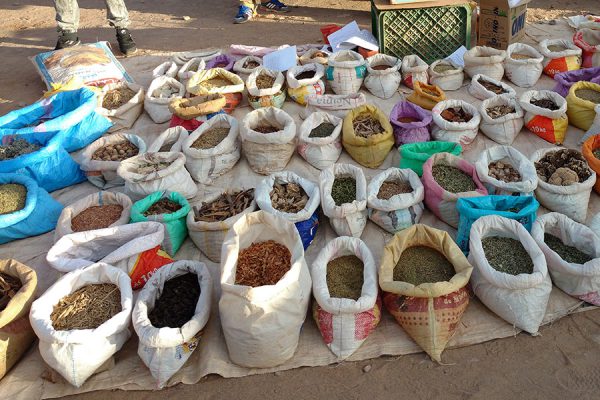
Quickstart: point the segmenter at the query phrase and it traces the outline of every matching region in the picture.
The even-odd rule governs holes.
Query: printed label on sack
[[[554,144],[561,144],[563,143],[568,123],[568,120],[566,116],[558,119],[553,119],[543,116],[537,115],[527,122],[526,127],[532,132],[543,139]]]
[[[133,289],[136,290],[142,288],[152,275],[162,266],[173,262],[173,260],[167,253],[160,249],[160,244],[158,246],[140,253],[137,258],[129,275],[130,275]]]

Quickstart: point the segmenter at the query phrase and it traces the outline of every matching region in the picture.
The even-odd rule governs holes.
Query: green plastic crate
[[[424,8],[407,8],[392,10],[378,10],[372,1],[371,5],[372,23],[372,32],[379,42],[380,52],[398,57],[414,54],[419,55],[425,62],[429,63],[448,56],[461,46],[470,48],[472,11],[469,4]]]

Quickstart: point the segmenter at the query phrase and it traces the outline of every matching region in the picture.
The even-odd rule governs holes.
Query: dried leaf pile
[[[411,193],[413,189],[409,182],[405,181],[385,181],[380,187],[377,196],[378,199],[387,200],[396,195],[400,194]]]
[[[102,107],[106,109],[111,110],[117,109],[123,105],[127,103],[135,96],[136,92],[124,85],[119,87],[109,90],[105,93],[102,102]]]
[[[537,162],[534,163],[539,179],[554,185],[567,186],[574,183],[582,183],[592,175],[587,162],[583,156],[579,151],[571,149],[563,149],[547,153]]]
[[[18,292],[22,286],[21,280],[16,277],[0,272],[0,312],[4,310],[7,306],[10,301]]]
[[[513,275],[526,274],[532,274],[534,266],[532,259],[520,241],[511,238],[495,236],[491,236],[483,239],[482,244],[485,256],[491,267],[498,271]]]
[[[209,79],[200,83],[200,85],[208,89],[218,88],[220,87],[229,86],[233,84],[230,80],[223,78],[218,77],[216,78]]]
[[[596,104],[600,104],[600,92],[592,89],[577,89],[579,90],[575,90],[575,96],[584,100],[586,100],[592,102]]]
[[[335,298],[345,298],[357,300],[361,297],[364,280],[364,264],[356,255],[347,255],[330,260],[327,265],[326,278],[327,285],[330,297]]]
[[[497,119],[501,117],[505,116],[509,114],[515,113],[515,107],[508,105],[499,105],[485,109],[489,117],[493,119]]]
[[[547,246],[552,250],[558,254],[563,260],[569,263],[583,264],[595,258],[585,253],[573,246],[566,245],[560,238],[545,232],[544,237],[544,241]]]
[[[455,269],[451,262],[440,252],[430,247],[418,245],[406,248],[400,256],[394,268],[393,275],[393,280],[397,281],[410,283],[416,286],[425,283],[431,283],[449,281],[455,274]]]
[[[159,298],[155,300],[154,308],[148,313],[148,317],[152,325],[156,328],[161,328],[165,327],[174,328],[180,328],[186,323],[191,320],[195,313],[196,308],[201,291],[198,279],[198,275],[193,273],[187,273],[170,279],[165,282]]]
[[[194,206],[193,209],[195,217],[195,221],[212,222],[216,222],[223,221],[242,212],[251,205],[254,198],[254,189],[247,189],[249,190],[235,192],[230,194],[226,193],[221,194],[218,198],[211,202],[203,202],[200,208]]]
[[[92,160],[107,161],[122,161],[129,158],[133,157],[139,153],[139,148],[129,141],[125,140],[120,142],[106,145],[98,149],[93,153],[91,158]]]
[[[276,78],[264,72],[258,74],[256,78],[256,85],[258,89],[267,89],[272,88],[275,82]]]
[[[350,203],[356,200],[356,182],[355,178],[351,177],[336,177],[332,185],[331,196],[337,206],[341,206],[343,204]]]
[[[312,129],[309,135],[309,138],[320,138],[327,137],[331,135],[335,129],[335,125],[329,122],[323,122],[316,127]]]
[[[442,73],[453,70],[456,70],[456,68],[450,64],[440,63],[438,63],[433,69],[434,72],[438,73]]]
[[[550,109],[548,110],[554,111],[559,109],[560,108],[553,100],[549,99],[533,99],[533,97],[530,101],[530,104],[532,104],[541,108]]]
[[[157,215],[167,214],[171,214],[181,209],[182,205],[170,199],[164,198],[155,203],[143,213],[144,216]]]
[[[452,193],[457,193],[473,191],[477,188],[475,183],[471,176],[470,176],[458,168],[452,166],[440,164],[437,164],[432,167],[432,175],[434,179],[443,189]]]
[[[167,83],[162,86],[158,88],[153,91],[152,96],[155,98],[167,99],[172,98],[178,95],[179,95],[179,88],[175,86],[168,83]]]
[[[519,172],[509,163],[505,161],[496,161],[488,164],[488,175],[491,177],[504,182],[521,182],[522,178]]]
[[[266,124],[262,125],[259,125],[251,129],[254,130],[254,131],[265,134],[273,133],[281,131],[282,130],[274,126]]]
[[[116,204],[105,204],[107,205],[89,207],[82,211],[71,219],[71,229],[75,232],[79,232],[106,228],[113,224],[122,216],[123,206]]]
[[[198,149],[208,149],[213,148],[222,142],[227,136],[229,134],[230,128],[216,127],[207,130],[203,133],[192,143],[191,147]]]
[[[440,113],[441,117],[448,121],[453,122],[458,122],[462,123],[467,122],[471,120],[473,116],[461,107],[455,107],[451,108],[447,108]]]
[[[507,93],[505,89],[501,86],[495,84],[482,78],[479,78],[478,81],[485,89],[499,95],[500,94],[502,94]]]
[[[293,183],[277,183],[276,181],[270,193],[271,204],[276,210],[288,213],[296,213],[303,210],[307,203],[309,198],[303,188],[299,184]]]
[[[240,251],[237,262],[236,275],[235,284],[256,287],[275,284],[291,269],[291,254],[288,248],[280,244],[273,240],[256,242],[247,248]]]
[[[145,160],[139,160],[136,166],[137,173],[140,174],[145,175],[158,172],[167,168],[174,162],[172,161],[162,161],[158,158],[149,158]]]
[[[30,143],[23,139],[15,139],[12,143],[5,145],[0,146],[0,161],[11,159],[16,157],[34,152],[42,148],[38,144]]]
[[[7,184],[0,184],[0,215],[9,214],[21,210],[25,207],[27,195],[27,190],[25,186],[20,184],[9,183]]]
[[[355,135],[364,138],[368,138],[373,135],[384,133],[384,129],[381,124],[379,120],[369,113],[361,113],[354,118],[353,123],[353,128]]]

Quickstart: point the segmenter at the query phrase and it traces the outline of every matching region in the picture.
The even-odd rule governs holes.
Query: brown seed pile
[[[157,158],[153,159],[148,159],[144,161],[140,160],[136,165],[137,173],[144,175],[154,173],[165,169],[169,167],[174,161],[163,161]]]
[[[129,141],[127,140],[126,140],[112,144],[109,144],[101,147],[94,152],[91,158],[92,160],[107,161],[122,161],[129,158],[133,157],[139,153],[139,148]]]
[[[519,172],[509,163],[505,161],[497,161],[491,162],[488,166],[488,175],[493,178],[507,183],[512,182],[521,182],[522,178]]]
[[[508,105],[497,105],[499,106],[490,107],[486,109],[486,111],[489,117],[493,119],[497,119],[501,117],[505,116],[509,114],[515,113],[515,107]]]
[[[107,228],[118,220],[121,216],[123,210],[123,206],[116,204],[108,204],[106,205],[89,207],[84,210],[72,218],[71,223],[71,229],[75,232],[79,232]]]
[[[438,73],[442,73],[453,70],[457,70],[456,69],[453,65],[444,63],[438,63],[433,69],[434,72]]]
[[[256,287],[267,285],[274,285],[288,272],[291,267],[291,254],[288,248],[280,244],[273,240],[256,242],[247,248],[240,251],[237,262],[236,275],[235,284]]]
[[[9,183],[7,184],[0,184],[0,215],[9,214],[21,210],[25,207],[27,195],[27,190],[25,186],[20,184]]]
[[[163,198],[155,203],[143,213],[144,216],[157,215],[167,214],[171,214],[181,209],[182,205],[172,200],[167,198]]]
[[[474,117],[470,114],[461,107],[454,107],[452,108],[447,108],[440,113],[441,117],[448,121],[453,122],[461,122],[461,123],[470,121]]]
[[[298,80],[311,79],[315,77],[316,73],[316,71],[312,70],[306,70],[308,71],[304,71],[294,77]]]
[[[405,249],[400,256],[393,272],[393,280],[397,281],[410,283],[416,286],[425,283],[431,283],[449,281],[455,274],[455,269],[451,262],[440,252],[428,246],[416,245]]]
[[[254,69],[260,66],[260,64],[256,61],[252,60],[248,60],[243,64],[243,68],[248,69]]]
[[[471,176],[470,176],[458,168],[452,166],[440,164],[437,164],[432,167],[432,175],[434,179],[443,189],[452,193],[457,193],[473,191],[477,188],[475,183]]]
[[[574,183],[582,183],[592,175],[587,162],[583,156],[579,151],[571,149],[563,149],[546,153],[539,161],[534,163],[539,179],[545,182],[565,186]]]
[[[277,183],[276,181],[270,193],[271,205],[277,210],[288,213],[296,213],[304,209],[309,199],[305,191],[299,184],[293,183]]]
[[[193,209],[195,217],[195,221],[212,222],[216,222],[223,221],[242,212],[251,205],[254,198],[254,189],[247,189],[249,190],[235,192],[230,194],[226,193],[221,194],[218,198],[211,202],[203,202],[200,208],[194,206]]]
[[[85,286],[62,298],[54,307],[50,317],[54,329],[58,331],[90,329],[95,329],[116,315],[122,310],[121,301],[121,293],[118,287],[113,284],[106,283],[102,284],[93,284]]]
[[[259,125],[251,129],[254,130],[254,131],[265,134],[273,133],[281,131],[282,130],[274,126],[266,124],[262,125]]]
[[[42,147],[36,144],[30,143],[23,139],[17,139],[12,142],[8,144],[0,146],[0,161],[11,159],[16,157],[34,152],[40,149]]]
[[[335,129],[335,125],[329,122],[323,122],[316,127],[312,129],[309,135],[309,138],[318,138],[327,137],[331,135]]]
[[[7,306],[10,301],[17,293],[21,288],[22,284],[19,278],[0,272],[0,312],[4,310]]]
[[[335,298],[345,298],[357,300],[361,297],[364,280],[364,264],[356,255],[348,255],[335,258],[328,262],[326,272],[326,281],[330,297]]]
[[[419,119],[411,117],[400,117],[399,119],[398,117],[398,122],[405,123],[409,123],[421,121]]]
[[[203,133],[192,143],[191,147],[198,149],[208,149],[213,148],[222,142],[226,138],[230,131],[230,128],[216,127],[207,130]]]
[[[560,107],[551,99],[535,99],[531,98],[530,103],[538,107],[548,109],[552,111],[558,110]]]
[[[378,199],[387,200],[396,195],[400,194],[411,193],[413,189],[409,182],[405,181],[385,181],[380,187],[377,196]]]
[[[532,59],[535,57],[530,55],[521,53],[512,53],[511,56],[512,59],[519,60]]]
[[[554,44],[547,46],[548,50],[552,52],[562,52],[566,50],[568,48],[562,45]]]
[[[156,328],[161,328],[165,327],[174,328],[180,328],[191,319],[195,315],[195,311],[201,291],[198,279],[198,275],[194,273],[187,273],[167,280],[160,295],[156,300],[153,309],[148,313],[148,317],[152,325]]]
[[[353,123],[353,128],[355,135],[364,138],[368,138],[374,135],[380,134],[384,132],[384,129],[381,124],[379,120],[369,113],[364,112],[358,115],[354,118]]]
[[[391,68],[393,66],[387,65],[375,65],[370,67],[374,70],[387,70]]]
[[[106,109],[111,110],[117,109],[131,100],[135,96],[136,92],[124,85],[119,87],[109,90],[105,93],[102,102],[102,107]]]
[[[575,96],[584,100],[586,100],[596,104],[600,104],[600,91],[595,90],[591,89],[577,89],[579,90],[575,90]]]
[[[507,93],[502,86],[497,85],[493,83],[482,78],[479,78],[478,81],[485,89],[492,92],[496,94],[502,94]]]
[[[219,77],[215,78],[209,79],[200,83],[200,85],[208,89],[223,87],[232,85],[231,81],[227,79]]]
[[[498,271],[512,275],[527,274],[532,274],[534,266],[531,258],[521,242],[515,239],[505,237],[493,236],[482,239],[482,245],[485,256],[491,267]]]
[[[267,89],[272,88],[275,82],[276,78],[264,72],[261,72],[256,78],[256,85],[258,89]]]

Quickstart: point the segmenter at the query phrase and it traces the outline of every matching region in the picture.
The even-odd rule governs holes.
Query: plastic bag
[[[258,211],[244,216],[233,225],[226,238],[222,250],[221,295],[219,303],[219,314],[230,359],[236,364],[247,367],[260,368],[274,367],[283,363],[293,356],[297,346],[301,329],[306,316],[311,289],[311,278],[304,256],[304,252],[300,238],[293,223],[284,219],[262,211]],[[274,285],[252,287],[235,284],[237,263],[239,252],[253,243],[268,240],[273,240],[287,247],[291,254],[291,269]]]
[[[210,273],[206,265],[202,262],[187,260],[181,260],[164,266],[154,274],[145,287],[139,293],[132,313],[133,327],[139,337],[138,354],[144,363],[149,369],[156,383],[156,388],[163,388],[167,382],[187,361],[200,344],[203,330],[210,316],[212,296],[212,281]],[[179,328],[173,328],[167,327],[157,328],[152,325],[148,315],[160,297],[167,281],[188,273],[197,274],[200,292],[195,311],[191,319]]]
[[[368,73],[364,81],[365,87],[375,96],[383,99],[387,99],[393,96],[397,92],[402,79],[400,71],[401,63],[397,58],[389,55],[381,54],[376,54],[366,59]],[[376,69],[377,66],[386,66],[386,69]]]
[[[583,99],[577,96],[577,90],[592,90],[596,92],[599,99],[600,99],[600,84],[582,81],[580,81],[572,85],[566,98],[567,106],[567,114],[569,122],[576,127],[586,131],[591,127],[596,115],[595,107],[596,107],[598,103]]]
[[[39,350],[42,357],[47,364],[59,373],[71,384],[76,387],[80,387],[100,366],[121,349],[130,336],[129,325],[131,321],[131,315],[133,298],[130,280],[126,273],[106,263],[101,262],[91,265],[87,268],[74,271],[62,277],[31,305],[30,322],[39,340]],[[50,318],[54,307],[62,298],[85,286],[103,283],[111,283],[117,286],[120,292],[122,310],[95,329],[88,329],[59,331],[54,329]]]
[[[454,333],[469,302],[469,291],[467,287],[473,268],[447,232],[429,227],[421,224],[417,224],[395,235],[385,246],[379,270],[379,285],[384,292],[383,299],[386,308],[409,335],[434,361],[441,362],[441,354]],[[411,246],[428,246],[443,254],[453,266],[456,274],[448,281],[421,284],[417,286],[407,282],[394,281],[393,276],[394,269],[403,251]],[[423,322],[416,323],[415,319]]]
[[[366,63],[362,55],[350,50],[342,50],[335,53],[331,54],[328,60],[328,66],[326,70],[326,79],[334,93],[338,95],[347,95],[359,92],[363,82],[366,72]]]
[[[582,60],[582,50],[574,44],[571,40],[555,39],[548,39],[540,41],[539,46],[540,52],[544,57],[543,65],[545,74],[553,78],[555,74],[563,72],[577,70],[581,68]],[[548,46],[555,46],[565,48],[561,51],[551,51]]]
[[[158,124],[166,122],[170,119],[172,114],[169,108],[169,104],[173,98],[182,98],[185,94],[185,86],[176,80],[176,79],[165,76],[160,76],[152,81],[146,93],[144,103],[144,108],[153,121]],[[164,98],[162,94],[156,94],[162,88],[167,86],[176,92]]]
[[[405,169],[389,168],[372,178],[367,188],[368,195],[367,200],[368,213],[369,219],[386,231],[393,234],[418,223],[423,213],[424,188],[417,174],[413,171],[409,169]],[[382,199],[378,197],[379,190],[384,182],[395,182],[408,182],[412,188],[412,192],[395,195],[388,199]]]
[[[429,80],[432,85],[438,86],[441,90],[450,91],[459,90],[462,86],[464,78],[464,68],[456,64],[449,60],[436,60],[430,66],[428,72],[429,76]],[[438,65],[448,65],[454,68],[443,71],[439,72],[435,70]]]
[[[293,155],[296,145],[296,126],[292,117],[284,111],[280,109],[271,107],[255,110],[249,113],[244,117],[240,129],[240,133],[242,141],[242,150],[246,158],[251,169],[256,173],[266,175],[283,170]],[[269,133],[263,133],[253,130],[261,125],[270,126],[279,129],[277,132]]]
[[[225,95],[230,94],[235,94],[240,97],[236,104],[231,96],[226,96],[228,104],[232,104],[231,108],[234,109],[241,99],[241,93],[244,89],[244,83],[240,77],[222,68],[215,68],[213,69],[208,69],[196,72],[189,80],[186,87],[187,92],[196,95],[204,95],[216,93],[220,93]],[[225,81],[228,84],[220,85],[215,85],[211,84],[211,80]]]
[[[234,58],[228,55],[224,54],[220,54],[215,57],[209,60],[206,64],[206,69],[221,68],[227,71],[232,71],[235,62]]]
[[[248,93],[248,100],[251,106],[255,109],[267,107],[272,107],[281,108],[286,98],[286,94],[284,86],[285,82],[285,77],[281,72],[268,69],[264,67],[258,67],[250,74],[246,82]],[[269,88],[260,89],[257,85],[257,78],[261,75],[266,75],[275,78],[273,85]]]
[[[322,207],[323,213],[327,216],[332,227],[338,236],[347,236],[360,237],[367,223],[367,188],[366,179],[361,168],[348,164],[337,163],[320,172],[319,183]],[[350,177],[355,179],[356,183],[356,199],[350,203],[345,203],[339,206],[336,205],[334,200],[331,195],[332,188],[334,181],[337,177],[341,178]]]
[[[214,94],[197,96],[190,98],[176,98],[170,101],[168,107],[173,116],[185,120],[190,120],[195,119],[201,116],[207,116],[221,112],[226,104],[225,96],[221,94],[216,93]]]
[[[157,66],[157,67],[153,69],[152,74],[152,79],[155,79],[159,77],[164,76],[172,78],[176,78],[179,68],[175,62],[171,61],[165,61]]]
[[[542,63],[545,58],[533,47],[523,43],[514,43],[508,46],[507,52],[507,56],[504,62],[505,73],[508,80],[519,87],[528,88],[534,86],[541,76],[543,69]],[[512,58],[517,54],[532,57],[530,58]]]
[[[189,135],[187,130],[180,126],[168,128],[157,137],[148,148],[148,152],[158,152],[162,151],[175,152],[182,152],[182,145]]]
[[[343,121],[342,119],[327,113],[318,111],[311,114],[302,124],[299,131],[299,143],[297,147],[298,153],[311,165],[320,170],[324,169],[337,162],[342,151],[341,136]],[[335,127],[331,134],[326,137],[310,137],[312,130],[325,122],[332,123]]]
[[[504,195],[532,195],[538,184],[538,176],[534,164],[514,147],[513,146],[496,146],[486,149],[479,157],[475,164],[477,175],[488,191],[489,194]],[[517,182],[507,182],[495,178],[489,175],[489,164],[498,161],[506,162],[519,172],[521,179]]]
[[[563,97],[567,97],[570,87],[574,84],[580,81],[586,81],[600,84],[600,67],[593,68],[589,68],[578,70],[558,73],[554,75],[554,79],[557,83],[553,90]]]
[[[197,72],[205,69],[206,65],[205,60],[200,57],[195,57],[190,59],[190,60],[183,64],[177,73],[177,77],[180,82],[185,86],[191,77]]]
[[[600,31],[597,30],[584,28],[576,32],[573,37],[573,41],[576,46],[582,49],[582,68],[600,67]]]
[[[533,133],[545,140],[551,143],[560,145],[564,142],[568,126],[567,108],[567,104],[566,100],[556,93],[548,90],[531,90],[522,94],[519,100],[519,103],[525,112],[524,120],[526,128]],[[531,104],[532,99],[538,100],[545,99],[553,100],[555,104],[559,106],[559,109],[554,111]]]
[[[313,63],[290,68],[287,72],[287,93],[294,101],[301,105],[306,105],[306,100],[308,96],[319,96],[325,93],[325,85],[322,79],[324,75],[324,68],[321,64]],[[308,71],[314,71],[314,75],[312,78],[304,79],[297,79],[296,77],[300,74]]]
[[[480,217],[472,226],[470,233],[470,251],[468,259],[474,268],[471,278],[471,286],[477,296],[490,310],[509,323],[534,335],[536,335],[544,317],[548,301],[552,288],[552,284],[543,253],[529,233],[518,221],[494,215]],[[512,275],[495,270],[487,261],[482,245],[482,239],[491,236],[500,236],[519,240],[533,261],[533,272],[529,274]]]
[[[582,147],[582,153],[587,161],[589,166],[596,174],[600,174],[600,160],[592,153],[600,148],[600,130],[599,134],[589,137],[584,143]],[[593,187],[596,192],[600,194],[600,180],[597,180]]]
[[[438,153],[433,155],[424,163],[422,181],[424,186],[425,198],[425,203],[428,209],[434,213],[441,220],[454,228],[458,228],[459,218],[459,214],[455,204],[459,198],[475,197],[488,195],[487,191],[479,179],[474,166],[467,161],[457,156],[447,153]],[[446,190],[439,184],[437,183],[432,174],[432,170],[433,166],[438,164],[451,166],[459,169],[472,178],[476,186],[476,190],[467,192],[453,193]]]
[[[234,63],[233,70],[236,74],[242,78],[242,80],[246,81],[248,77],[254,70],[262,65],[262,58],[255,56],[250,55],[242,58],[238,60]],[[258,64],[257,66],[252,68],[248,67],[244,67],[250,62],[254,62]]]
[[[272,174],[264,179],[257,185],[255,193],[256,201],[260,209],[276,216],[287,220],[293,222],[300,236],[305,251],[313,240],[317,232],[319,223],[317,210],[320,203],[319,187],[315,183],[296,174],[290,171],[285,171]],[[295,213],[284,212],[277,209],[273,206],[270,194],[275,184],[285,184],[292,183],[297,184],[304,190],[308,197],[308,201],[303,209]]]
[[[433,85],[429,85],[418,81],[414,83],[414,90],[412,94],[407,97],[407,100],[425,109],[430,110],[434,108],[437,103],[446,99],[445,93],[438,87]]]
[[[483,100],[498,96],[498,94],[485,88],[478,80],[483,80],[491,83],[498,86],[501,86],[504,91],[501,95],[512,97],[516,96],[515,90],[508,85],[498,80],[493,79],[481,74],[478,74],[472,77],[471,83],[468,89],[469,94],[478,99]]]
[[[342,142],[344,147],[348,153],[355,161],[364,166],[370,168],[378,168],[384,161],[394,144],[393,130],[387,116],[381,110],[375,106],[369,105],[364,105],[351,110],[344,119],[342,131]],[[378,134],[373,134],[366,138],[358,135],[354,130],[353,123],[356,118],[363,114],[368,114],[379,122],[384,131]]]
[[[438,141],[431,141],[429,142],[424,142],[407,144],[403,144],[400,148],[400,163],[399,167],[403,169],[409,168],[416,172],[418,176],[422,176],[423,172],[423,164],[433,155],[439,153],[446,152],[456,156],[460,155],[462,151],[462,147],[458,143]]]
[[[408,101],[399,101],[393,108],[390,114],[390,123],[392,124],[395,142],[396,146],[408,143],[425,142],[430,140],[430,136],[429,127],[432,121],[432,116],[430,112]]]
[[[481,121],[479,128],[488,138],[500,144],[507,145],[511,145],[521,130],[524,124],[524,114],[517,100],[513,97],[509,95],[499,95],[487,99],[482,102],[479,108],[479,112],[481,116]],[[493,108],[498,106],[506,106],[514,108],[514,112],[494,118],[488,113],[488,109]]]
[[[119,218],[107,227],[113,227],[128,224],[129,222],[132,203],[128,196],[122,193],[114,192],[100,191],[84,197],[65,207],[60,214],[54,235],[54,243],[62,237],[68,234],[74,233],[72,226],[72,219],[85,210],[91,207],[108,205],[113,204],[121,205],[123,209]]]
[[[436,140],[460,143],[462,147],[468,145],[474,140],[478,133],[481,116],[478,111],[473,105],[462,100],[446,100],[438,103],[432,110],[433,125],[432,130],[432,137]],[[468,122],[455,122],[449,121],[442,117],[441,113],[446,109],[455,107],[459,107],[473,116]]]
[[[307,105],[305,109],[300,112],[300,117],[304,119],[308,118],[313,112],[325,112],[329,114],[343,119],[347,114],[351,110],[366,104],[366,96],[361,92],[347,95],[334,95],[324,94],[320,96],[308,96],[306,99]]]
[[[475,46],[466,52],[463,57],[465,66],[464,70],[470,78],[480,74],[489,77],[498,81],[501,81],[504,74],[504,61],[506,57],[506,51],[484,46]]]
[[[299,63],[302,65],[313,63],[317,63],[322,65],[327,66],[330,53],[324,51],[317,48],[312,48],[303,53],[299,58]]]
[[[381,302],[378,291],[377,268],[373,257],[367,245],[358,238],[346,237],[339,237],[330,241],[321,251],[311,266],[311,276],[313,280],[313,293],[316,300],[313,304],[313,317],[326,345],[336,357],[338,361],[344,360],[353,354],[376,328],[381,318]],[[357,300],[346,298],[336,298],[331,296],[327,284],[327,265],[332,259],[353,254],[363,262],[363,283],[361,295]]]
[[[427,84],[429,79],[428,72],[428,64],[424,61],[417,55],[406,55],[402,60],[401,66],[402,78],[402,82],[409,88],[413,89],[415,82],[421,82]]]
[[[231,170],[239,160],[241,152],[241,145],[239,135],[239,125],[236,119],[226,114],[219,114],[209,120],[189,135],[182,145],[182,150],[186,158],[185,166],[194,180],[204,184],[211,184],[215,179]],[[212,129],[220,129],[223,128],[228,129],[227,136],[223,138],[220,142],[211,148],[203,149],[193,147],[194,142],[198,140],[201,136]]]

